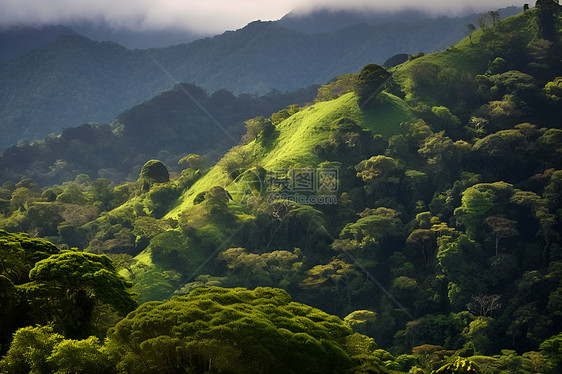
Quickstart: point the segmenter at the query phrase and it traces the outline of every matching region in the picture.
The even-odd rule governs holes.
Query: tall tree
[[[497,11],[490,11],[489,14],[492,19],[494,26],[500,19],[500,13]]]
[[[496,256],[498,255],[499,248],[499,244],[500,240],[507,237],[511,237],[519,235],[519,232],[516,230],[517,222],[513,220],[504,217],[494,216],[490,216],[485,219],[485,222],[491,230],[494,240]]]
[[[475,30],[476,30],[476,26],[474,24],[470,23],[466,25],[466,29],[465,33],[469,36],[470,43],[472,44],[472,35]]]

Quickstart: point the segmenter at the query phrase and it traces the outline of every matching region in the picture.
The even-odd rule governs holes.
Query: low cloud
[[[230,29],[237,29],[254,20],[275,20],[295,9],[302,14],[319,8],[342,9],[366,9],[394,11],[405,8],[413,8],[425,10],[437,14],[456,14],[470,10],[489,10],[494,8],[512,5],[514,1],[494,0],[484,1],[478,0],[453,2],[441,0],[393,0],[392,2],[376,0],[297,0],[83,0],[1,0],[0,5],[0,26],[56,24],[74,23],[86,20],[103,23],[115,28],[125,28],[134,30],[183,29],[207,33],[219,32]]]
[[[373,10],[378,11],[394,12],[404,9],[412,9],[421,10],[431,14],[448,15],[456,15],[465,14],[469,12],[476,12],[492,10],[512,5],[522,6],[524,1],[508,0],[473,0],[469,1],[465,0],[454,1],[440,0],[395,0],[391,1],[383,0],[346,0],[345,2],[340,0],[303,0],[295,8],[296,12],[309,12],[321,8],[326,8],[335,10],[350,9],[369,11]]]

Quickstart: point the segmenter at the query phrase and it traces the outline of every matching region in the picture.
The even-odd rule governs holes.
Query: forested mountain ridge
[[[188,155],[180,178],[171,178],[164,163],[150,159],[141,170],[138,181],[113,188],[105,181],[84,177],[41,191],[30,179],[3,186],[3,227],[43,235],[63,246],[78,246],[94,253],[108,254],[121,274],[131,282],[141,302],[177,295],[169,301],[147,302],[116,324],[105,344],[95,337],[71,337],[59,320],[50,327],[28,327],[18,331],[2,366],[29,368],[24,342],[48,341],[36,355],[56,369],[85,363],[92,357],[107,357],[107,372],[138,372],[191,370],[197,373],[297,372],[402,373],[560,373],[562,258],[561,232],[562,144],[561,103],[562,97],[561,21],[559,7],[550,1],[538,1],[538,8],[482,28],[443,52],[412,58],[389,72],[376,65],[366,65],[359,74],[344,75],[319,89],[315,103],[306,107],[290,107],[275,114],[246,121],[246,135],[214,166],[207,168],[198,155]],[[33,279],[13,281],[8,274],[7,289],[33,289],[31,282],[48,281],[44,259],[11,267],[31,266]],[[309,190],[303,183],[315,172],[321,183]],[[305,367],[294,366],[291,348],[297,347]],[[345,322],[298,303],[305,303],[345,318]],[[68,352],[90,352],[67,362]],[[227,290],[216,286],[256,288]],[[93,253],[87,260],[103,264]],[[315,362],[317,356],[330,361]]]
[[[287,93],[274,92],[260,97],[246,94],[236,96],[224,89],[210,94],[199,87],[185,83],[179,84],[147,101],[123,112],[110,124],[85,124],[64,129],[58,137],[52,134],[40,141],[21,142],[0,152],[0,181],[18,181],[23,178],[31,178],[41,186],[49,186],[71,180],[84,173],[93,179],[100,177],[109,179],[114,183],[120,183],[126,180],[135,180],[147,159],[158,158],[166,162],[171,171],[178,171],[177,161],[191,152],[207,156],[209,162],[219,159],[244,133],[244,120],[260,115],[267,116],[290,105],[303,105],[314,100],[318,86]]]
[[[18,26],[5,29],[0,29],[0,64],[5,63],[29,53],[36,48],[43,47],[56,41],[61,35],[73,35],[78,34],[73,30],[64,26],[47,25],[42,27],[28,27]]]
[[[56,42],[9,63],[0,65],[0,79],[3,83],[0,90],[0,129],[4,135],[0,141],[0,147],[5,147],[21,140],[36,140],[65,128],[87,122],[107,123],[119,113],[152,97],[179,82],[194,83],[211,92],[221,89],[227,89],[235,93],[267,93],[273,89],[283,91],[300,89],[315,84],[322,84],[341,74],[359,71],[365,64],[373,62],[382,64],[386,59],[398,53],[414,54],[439,50],[455,42],[462,37],[465,20],[443,17],[408,23],[398,22],[393,25],[377,25],[361,24],[322,34],[305,34],[286,28],[275,22],[254,22],[239,30],[226,32],[221,35],[171,47],[132,51],[113,43],[92,41],[82,36],[63,36]]]
[[[295,10],[289,13],[276,22],[281,26],[305,33],[314,34],[332,32],[351,26],[360,24],[377,25],[379,26],[384,25],[391,28],[395,25],[419,23],[422,24],[427,22],[427,20],[438,18],[434,16],[435,12],[431,9],[416,10],[414,9],[407,9],[395,11],[372,10],[364,9],[339,10],[327,8],[320,8],[311,11]],[[441,21],[453,18],[458,18],[458,22],[461,27],[468,23],[476,23],[480,14],[472,14],[453,17],[442,17]],[[501,18],[505,18],[520,13],[522,9],[521,7],[510,6],[502,9],[498,9]],[[454,37],[459,40],[463,37],[461,28],[456,30]]]

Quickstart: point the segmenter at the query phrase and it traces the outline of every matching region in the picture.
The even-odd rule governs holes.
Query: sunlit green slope
[[[359,108],[358,97],[353,93],[348,93],[335,100],[317,103],[296,113],[276,126],[275,131],[279,133],[274,141],[266,146],[253,141],[243,146],[244,150],[248,152],[257,160],[256,164],[268,170],[292,167],[316,167],[322,160],[314,153],[315,147],[330,137],[332,127],[339,119],[348,118],[354,121],[363,128],[387,137],[400,132],[400,123],[414,119],[410,108],[403,100],[384,91],[375,98],[376,104],[368,109]],[[229,187],[232,183],[227,174],[221,167],[220,162],[183,194],[179,203],[166,217],[175,218],[184,210],[193,204],[194,197],[214,186],[221,186],[232,192],[237,187]],[[227,154],[224,158],[228,158],[232,154]]]

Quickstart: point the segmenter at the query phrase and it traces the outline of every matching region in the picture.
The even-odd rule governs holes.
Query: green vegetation
[[[135,308],[137,304],[127,289],[131,286],[118,275],[109,257],[74,251],[60,251],[52,244],[40,239],[32,239],[26,234],[10,234],[0,229],[0,283],[3,304],[0,329],[0,352],[6,353],[14,332],[20,327],[39,324],[48,325],[51,330],[70,338],[85,338],[91,335],[104,336],[111,325],[117,320]],[[34,365],[39,364],[33,357]]]
[[[538,24],[538,9],[502,21],[490,22],[450,49],[433,55],[419,55],[393,69],[393,75],[369,107],[362,107],[357,92],[376,86],[355,74],[338,78],[319,90],[317,100],[309,106],[291,106],[269,116],[245,120],[246,134],[215,166],[194,153],[183,158],[181,175],[167,172],[167,162],[149,161],[137,181],[114,186],[110,182],[81,175],[69,182],[42,189],[30,179],[4,183],[0,189],[1,227],[49,238],[61,248],[21,234],[4,234],[1,280],[3,305],[15,306],[2,310],[2,369],[53,373],[76,370],[101,359],[100,372],[294,373],[558,373],[561,365],[562,291],[562,117],[558,89],[562,68],[560,31],[554,41],[544,39]],[[312,190],[294,190],[314,171],[321,183]],[[124,317],[135,305],[127,286],[131,285],[142,305]],[[336,196],[331,204],[314,204],[313,198]],[[61,249],[83,247],[86,252]]]
[[[19,180],[23,178],[31,178],[42,186],[60,184],[73,179],[80,174],[87,174],[91,179],[106,178],[115,183],[137,179],[144,162],[151,159],[161,159],[172,172],[182,172],[177,162],[189,154],[205,154],[209,160],[215,161],[223,155],[244,132],[244,121],[254,116],[268,116],[290,105],[303,104],[313,101],[317,86],[286,93],[275,92],[262,96],[243,94],[236,96],[223,89],[209,94],[199,87],[191,84],[178,84],[171,89],[161,93],[150,100],[123,112],[109,125],[86,124],[64,129],[60,135],[49,135],[41,141],[21,142],[4,150],[0,155],[0,180]],[[197,103],[211,113],[214,118],[208,118]],[[218,122],[224,131],[216,131]]]

